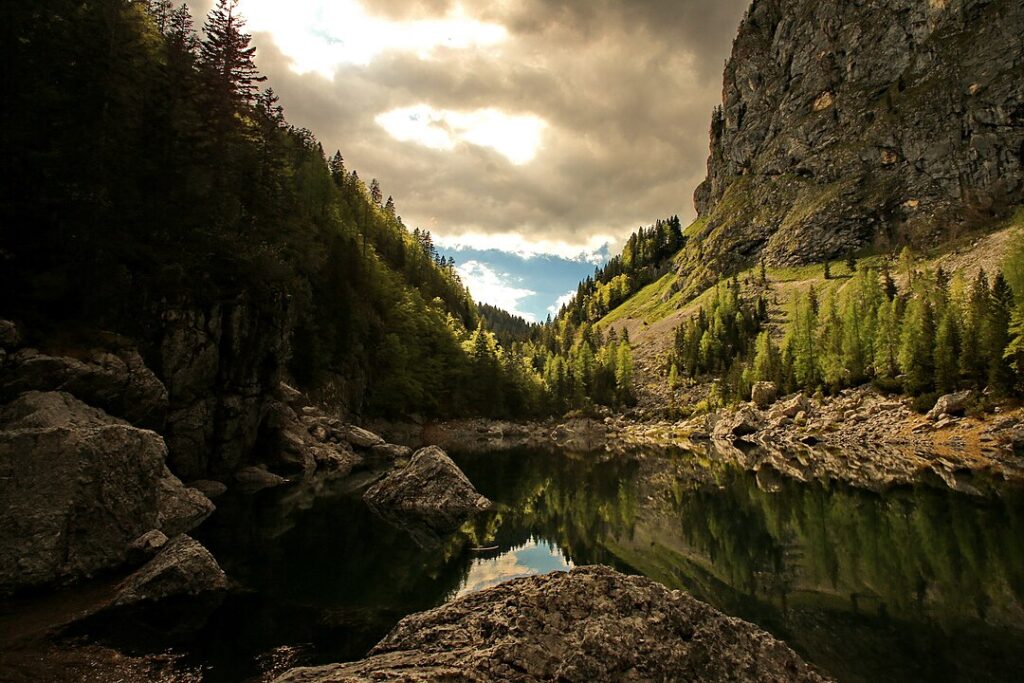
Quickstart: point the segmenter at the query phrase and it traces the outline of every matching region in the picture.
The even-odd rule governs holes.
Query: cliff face
[[[713,115],[708,176],[694,194],[700,221],[681,262],[681,271],[722,270],[763,255],[774,265],[817,261],[869,246],[883,248],[900,241],[922,242],[948,237],[1024,200],[1024,2],[1009,0],[755,0],[741,26],[725,71],[722,108]]]

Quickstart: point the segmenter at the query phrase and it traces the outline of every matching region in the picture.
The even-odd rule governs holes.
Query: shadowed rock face
[[[1017,0],[876,0],[870,2],[755,0],[743,21],[725,71],[722,110],[713,116],[707,178],[695,192],[695,205],[705,223],[687,252],[689,267],[699,268],[702,260],[710,271],[763,253],[770,263],[784,264],[817,261],[900,234],[923,240],[933,228],[954,229],[1024,200],[1024,79],[1019,78],[1024,68],[1024,5]]]
[[[278,679],[277,683],[359,682],[377,680],[431,681],[575,681],[593,683],[628,681],[824,681],[789,648],[754,625],[725,615],[684,593],[672,591],[648,579],[623,575],[606,567],[592,566],[559,573],[514,580],[402,620],[366,659],[355,663],[291,670]]]
[[[125,562],[131,542],[154,528],[173,535],[195,527],[214,510],[212,503],[197,491],[187,488],[165,467],[166,449],[162,438],[155,432],[139,429],[87,405],[68,394],[56,392],[28,392],[0,409],[0,594],[23,588],[76,580]]]

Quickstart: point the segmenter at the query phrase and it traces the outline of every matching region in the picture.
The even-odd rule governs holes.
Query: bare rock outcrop
[[[214,510],[214,505],[197,491],[185,488],[165,465],[166,448],[162,438],[154,432],[138,428],[87,405],[65,392],[27,392],[0,409],[0,594],[29,587],[77,580],[125,562],[130,544],[151,529],[162,529],[168,536],[193,528]]]
[[[147,602],[157,602],[171,597],[196,596],[209,592],[220,592],[227,589],[226,576],[212,555],[203,545],[186,535],[179,535],[164,544],[157,555],[146,564],[122,582],[114,599],[113,606],[124,606]]]
[[[407,617],[360,662],[291,670],[277,679],[276,683],[359,683],[382,680],[425,681],[477,681],[615,683],[622,681],[825,681],[784,643],[751,624],[725,615],[683,592],[670,590],[646,578],[620,574],[606,567],[591,566],[560,573],[518,579],[466,596],[432,610]]]
[[[1024,5],[1018,0],[886,0],[868,3],[833,0],[754,0],[741,24],[724,75],[722,107],[713,113],[707,179],[695,190],[695,204],[701,220],[679,262],[679,271],[695,289],[738,264],[763,256],[772,264],[814,263],[895,238],[930,239],[936,232],[989,221],[1003,209],[1024,202],[1024,58]]]

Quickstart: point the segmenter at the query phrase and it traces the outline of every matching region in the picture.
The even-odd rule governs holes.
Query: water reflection
[[[713,465],[705,453],[649,453],[630,459],[521,450],[454,457],[477,487],[497,504],[433,550],[420,549],[405,533],[376,517],[362,503],[353,482],[314,481],[289,490],[226,500],[200,534],[233,578],[252,592],[225,607],[192,654],[211,667],[209,680],[238,680],[257,673],[251,663],[257,654],[288,645],[300,653],[295,663],[310,664],[358,658],[404,615],[513,577],[599,562],[685,589],[725,611],[761,624],[841,680],[1005,680],[1019,678],[1024,660],[1024,498],[1018,490],[1003,489],[1000,496],[985,500],[922,485],[878,494],[836,485],[800,482]]]
[[[566,559],[557,547],[547,542],[532,538],[527,543],[519,547],[512,548],[491,558],[479,558],[473,560],[463,586],[457,591],[457,596],[463,595],[481,590],[515,578],[558,571],[567,571],[574,566],[570,560]]]

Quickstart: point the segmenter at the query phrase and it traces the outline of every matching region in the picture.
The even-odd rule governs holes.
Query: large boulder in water
[[[422,536],[441,535],[455,531],[470,515],[490,508],[491,502],[477,491],[467,477],[439,446],[431,446],[418,450],[405,467],[388,475],[367,490],[363,498],[371,507],[388,520],[413,532],[418,541],[426,540]]]
[[[433,610],[405,617],[361,662],[292,670],[277,679],[276,683],[351,683],[388,680],[416,682],[457,680],[530,682],[553,681],[596,683],[627,681],[824,681],[787,646],[751,623],[727,616],[681,591],[672,591],[646,578],[623,575],[607,567],[593,566],[560,573],[518,579],[458,599]]]
[[[29,587],[76,580],[125,562],[132,542],[154,528],[173,535],[194,527],[213,511],[213,504],[196,490],[186,488],[165,466],[166,448],[162,438],[155,432],[139,429],[61,392],[28,392],[0,409],[0,595]]]
[[[211,553],[200,543],[185,535],[181,535],[166,543],[155,557],[121,583],[113,603],[116,606],[125,606],[145,602],[157,602],[165,599],[186,596],[193,596],[224,591],[227,587],[226,577]]]

